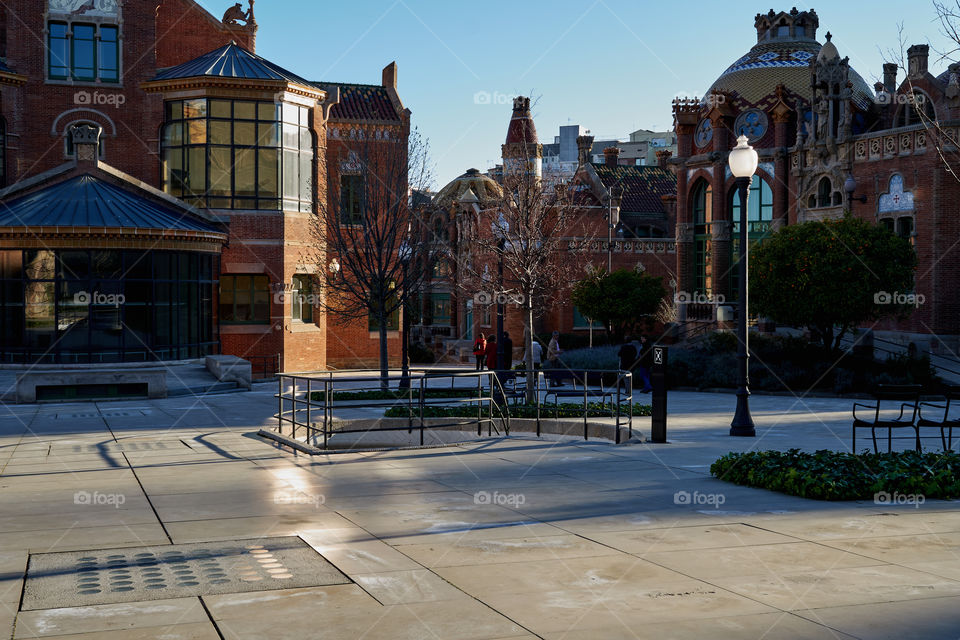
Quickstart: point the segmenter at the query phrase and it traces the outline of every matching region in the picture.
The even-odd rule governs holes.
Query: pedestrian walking
[[[486,346],[487,342],[483,333],[481,331],[475,341],[473,347],[473,351],[476,361],[476,371],[482,371],[484,366],[484,362],[486,358]]]

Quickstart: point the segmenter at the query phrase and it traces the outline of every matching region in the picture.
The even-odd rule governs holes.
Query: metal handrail
[[[423,370],[406,376],[380,376],[378,371],[368,371],[369,375],[345,375],[327,371],[278,374],[278,410],[276,416],[280,433],[287,424],[294,439],[303,428],[306,440],[316,442],[322,435],[323,447],[328,447],[330,437],[335,433],[358,433],[371,431],[420,430],[420,441],[422,446],[426,429],[476,425],[479,437],[486,423],[488,435],[501,432],[496,423],[498,419],[505,435],[509,436],[511,428],[511,413],[507,397],[516,396],[516,387],[510,394],[503,383],[506,376],[527,375],[527,370],[499,371],[459,371],[437,372]],[[353,408],[370,408],[370,401],[337,401],[336,395],[354,391],[393,388],[405,379],[410,384],[389,406],[406,406],[407,426],[370,429],[333,429],[334,411]],[[600,376],[601,393],[611,395],[611,414],[615,419],[616,442],[620,443],[620,431],[625,417],[629,434],[632,438],[633,405],[632,400],[632,373],[624,371],[600,370],[568,370],[567,374],[584,383],[583,398],[584,438],[589,439],[589,399],[597,394],[588,389],[591,378]],[[477,420],[448,422],[427,425],[425,411],[427,405],[447,405],[452,404],[477,404]],[[477,379],[476,393],[469,393],[471,386],[463,387],[466,396],[429,399],[430,383],[448,379],[453,390],[457,379]],[[541,436],[542,389],[538,370],[534,372],[537,435]],[[612,401],[613,391],[604,391],[602,374],[616,374],[616,403]],[[627,382],[629,405],[627,415],[623,416],[621,390],[623,381]],[[316,410],[321,410],[322,418],[319,423],[314,420]],[[322,396],[314,400],[314,394],[322,392]]]

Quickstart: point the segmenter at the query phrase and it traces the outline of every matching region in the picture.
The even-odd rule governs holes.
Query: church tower
[[[533,175],[538,179],[542,179],[542,162],[543,152],[530,111],[530,101],[529,97],[517,96],[513,102],[513,110],[507,133],[506,141],[502,148],[504,179],[526,175]]]

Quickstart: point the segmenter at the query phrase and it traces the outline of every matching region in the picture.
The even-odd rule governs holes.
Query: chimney
[[[397,89],[397,65],[395,61],[393,61],[382,70],[382,86]]]
[[[101,129],[87,124],[82,124],[73,127],[70,132],[75,152],[76,161],[78,166],[92,165],[94,168],[97,164],[98,160],[99,138],[101,134]]]
[[[666,169],[672,154],[670,150],[661,149],[656,151],[656,158],[658,166],[662,169]]]
[[[926,73],[928,69],[929,46],[924,44],[910,46],[907,51],[908,61],[908,73],[910,77],[917,77]]]
[[[620,150],[618,147],[608,147],[603,150],[605,161],[606,166],[614,167],[618,165],[618,161]]]
[[[897,81],[898,65],[895,63],[885,63],[883,66],[883,85],[884,89],[887,93],[894,94],[897,88]]]
[[[576,138],[578,153],[578,166],[582,166],[591,162],[591,152],[594,140],[594,136],[585,135],[581,135]]]

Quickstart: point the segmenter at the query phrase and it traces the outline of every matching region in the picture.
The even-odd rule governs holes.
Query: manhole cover
[[[298,537],[277,537],[233,541],[31,555],[28,568],[22,610],[31,610],[138,601],[349,583],[349,579]]]

